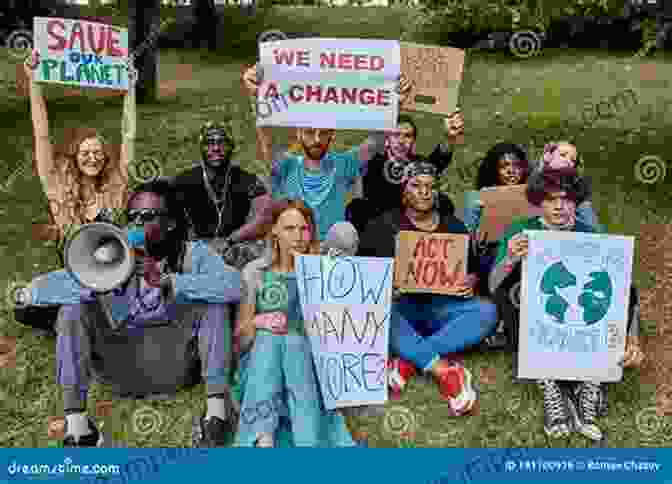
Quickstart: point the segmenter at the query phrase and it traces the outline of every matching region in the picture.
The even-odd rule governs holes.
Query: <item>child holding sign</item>
[[[317,254],[317,241],[312,212],[303,202],[285,200],[274,205],[270,238],[272,245],[270,254],[247,265],[243,272],[244,290],[239,309],[238,321],[241,355],[239,370],[242,398],[241,410],[236,445],[242,446],[272,447],[277,445],[279,436],[288,436],[294,446],[355,446],[341,414],[324,410],[310,346],[310,342],[306,335],[298,293],[294,264],[295,254]]]
[[[576,219],[576,207],[589,197],[585,186],[576,174],[568,175],[562,171],[545,170],[530,177],[527,190],[527,199],[534,205],[541,206],[544,215],[513,223],[506,232],[499,247],[494,269],[490,277],[490,285],[505,323],[510,343],[516,353],[518,346],[520,299],[518,294],[521,275],[521,261],[528,255],[528,242],[523,230],[559,230],[590,233],[596,230]],[[597,423],[597,417],[605,411],[604,395],[600,384],[592,382],[571,382],[568,392],[564,392],[559,381],[544,380],[538,382],[543,391],[544,399],[544,430],[550,437],[565,437],[573,429],[594,440],[602,440],[602,432]],[[627,340],[624,366],[639,366],[643,358],[638,339],[639,329],[638,305],[631,289]],[[592,290],[586,290],[585,305],[600,303]]]

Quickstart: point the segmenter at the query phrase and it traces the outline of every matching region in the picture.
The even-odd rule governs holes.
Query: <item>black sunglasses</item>
[[[140,209],[136,210],[128,210],[127,212],[128,224],[142,224],[153,221],[160,217],[164,217],[168,215],[167,211],[160,209]]]

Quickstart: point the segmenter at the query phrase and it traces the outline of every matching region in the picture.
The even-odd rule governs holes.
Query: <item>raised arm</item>
[[[135,84],[137,80],[137,71],[133,69],[129,71],[129,88],[124,100],[122,119],[122,140],[120,162],[120,171],[124,184],[128,185],[128,168],[130,163],[134,160],[135,154],[136,124],[136,107]]]
[[[36,168],[46,193],[52,192],[54,188],[57,188],[57,181],[50,175],[54,168],[54,157],[53,148],[50,139],[48,116],[46,102],[43,95],[41,85],[34,80],[34,75],[33,66],[39,66],[39,54],[35,50],[28,62],[24,63],[24,71],[28,79],[29,88],[30,106],[34,132],[36,163]]]

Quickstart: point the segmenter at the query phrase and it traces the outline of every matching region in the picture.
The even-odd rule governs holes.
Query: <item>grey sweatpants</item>
[[[229,393],[231,358],[231,329],[230,306],[225,304],[174,304],[169,307],[167,320],[147,322],[140,328],[127,328],[117,333],[109,328],[100,307],[94,303],[66,305],[60,309],[56,325],[57,335],[57,382],[62,387],[65,410],[86,408],[87,394],[94,372],[126,393],[139,394],[173,392],[188,380],[189,369],[195,360],[189,347],[195,337],[198,344],[198,352],[208,395]]]

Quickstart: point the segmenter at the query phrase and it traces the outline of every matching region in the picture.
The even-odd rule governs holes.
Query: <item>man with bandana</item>
[[[101,293],[84,288],[69,271],[56,271],[37,277],[23,293],[23,305],[61,305],[57,322],[57,381],[63,392],[66,427],[64,446],[85,447],[101,446],[102,437],[94,421],[86,415],[88,391],[94,375],[117,387],[119,393],[135,396],[172,392],[181,386],[195,383],[193,373],[198,370],[199,360],[207,395],[207,413],[201,420],[201,446],[222,447],[235,425],[235,408],[231,400],[229,381],[231,360],[231,319],[230,304],[239,301],[241,288],[240,272],[229,266],[202,241],[187,242],[187,225],[182,208],[176,200],[171,185],[164,180],[157,180],[140,187],[129,198],[127,205],[127,236],[129,245],[133,248],[136,267],[133,276],[112,291]],[[117,241],[98,247],[93,255],[99,264],[117,263],[122,253]]]
[[[450,356],[478,345],[495,330],[498,319],[495,305],[474,297],[474,288],[478,279],[474,272],[477,262],[473,252],[469,250],[468,275],[456,283],[459,293],[455,296],[431,294],[418,294],[396,295],[392,307],[390,334],[391,352],[402,358],[392,361],[392,391],[400,392],[417,368],[433,376],[438,384],[441,396],[449,402],[449,412],[453,415],[463,415],[470,412],[478,396],[471,384],[471,373],[461,363]],[[436,166],[423,159],[410,164],[402,181],[402,199],[401,208],[394,208],[370,222],[361,237],[359,256],[370,257],[395,257],[397,237],[400,231],[409,231],[437,233],[469,234],[466,225],[452,214],[440,213],[433,204],[433,186],[436,181]]]
[[[236,146],[229,128],[225,123],[208,122],[201,129],[199,137],[199,145],[201,149],[201,159],[191,168],[174,177],[171,181],[189,219],[193,238],[208,241],[215,250],[222,255],[226,255],[227,261],[239,268],[247,262],[260,256],[263,249],[260,243],[253,242],[261,235],[264,225],[268,220],[271,198],[268,188],[261,178],[245,171],[230,159]]]
[[[300,198],[315,211],[320,239],[324,240],[331,225],[348,219],[360,232],[368,220],[387,209],[391,199],[398,200],[399,184],[405,167],[415,156],[416,127],[410,118],[402,116],[399,128],[388,132],[372,132],[363,144],[345,152],[338,153],[328,150],[337,132],[332,129],[298,128],[297,138],[303,149],[302,155],[290,154],[287,146],[273,146],[265,128],[257,128],[257,136],[263,152],[270,153],[272,164],[272,191],[274,197]],[[446,145],[439,145],[430,158],[441,171],[451,162],[452,154]],[[243,73],[243,84],[249,95],[257,97],[257,66],[252,66]],[[446,120],[446,127],[451,141],[462,134],[463,124],[461,115],[458,111]],[[346,193],[360,189],[356,184],[363,180],[364,195],[369,198],[353,200],[347,218],[345,206]],[[401,75],[399,82],[399,101],[402,105],[411,90],[411,84]],[[451,201],[443,196],[441,205],[444,211],[453,212],[454,208]]]

